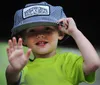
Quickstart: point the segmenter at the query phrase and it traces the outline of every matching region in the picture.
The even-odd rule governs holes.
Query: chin
[[[40,50],[35,50],[34,53],[38,54],[42,54],[43,55],[48,54],[52,52],[52,50],[42,49],[38,49]]]
[[[38,51],[37,54],[46,54],[50,53],[50,51]]]
[[[43,48],[39,48],[35,49],[37,48],[33,49],[33,53],[44,55],[47,54],[51,53],[57,48],[50,46]]]

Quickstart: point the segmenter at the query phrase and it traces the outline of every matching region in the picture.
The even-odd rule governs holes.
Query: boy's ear
[[[57,39],[62,40],[64,38],[65,34],[64,33],[60,31],[59,34],[59,38]]]

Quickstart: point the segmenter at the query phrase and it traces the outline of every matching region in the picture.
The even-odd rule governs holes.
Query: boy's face
[[[64,37],[58,33],[58,31],[57,27],[49,26],[38,26],[40,27],[31,28],[26,31],[25,36],[24,44],[28,46],[30,48],[31,48],[33,53],[38,54],[47,54],[51,52],[54,52],[55,51],[57,46],[58,40],[60,40]]]

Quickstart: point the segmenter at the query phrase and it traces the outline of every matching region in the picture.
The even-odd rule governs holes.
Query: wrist
[[[9,64],[6,71],[11,74],[16,74],[21,73],[15,69]]]
[[[74,38],[80,35],[81,34],[82,34],[80,30],[75,30],[71,32],[70,35]]]
[[[16,85],[18,85],[19,81],[20,81],[21,73],[22,72],[18,72],[13,69],[11,65],[8,65],[7,69],[6,70],[6,74],[7,84]]]

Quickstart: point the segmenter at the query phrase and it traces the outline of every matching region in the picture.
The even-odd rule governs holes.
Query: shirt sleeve
[[[21,72],[21,76],[19,85],[26,85],[25,76],[28,69],[27,70],[27,66],[25,66],[23,70]]]
[[[14,85],[20,85],[20,82],[22,73],[20,73],[20,77],[18,81],[13,84]]]
[[[92,73],[87,76],[84,75],[83,68],[83,57],[81,56],[79,56],[75,54],[70,53],[67,55],[64,65],[65,63],[64,67],[65,65],[65,70],[67,77],[69,80],[71,82],[76,85],[77,84],[82,83],[80,82],[93,83],[95,80],[95,72]]]

